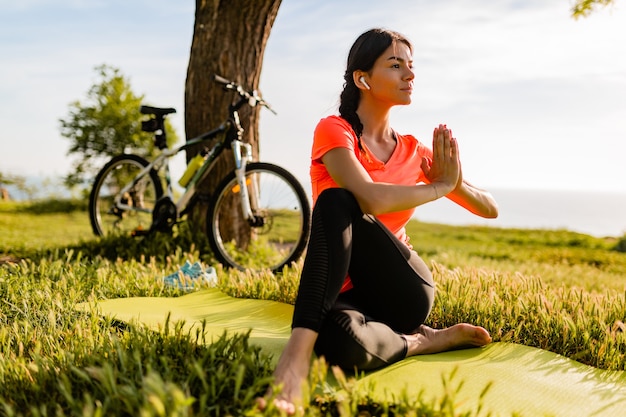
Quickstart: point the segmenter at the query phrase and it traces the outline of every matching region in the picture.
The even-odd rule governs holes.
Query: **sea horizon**
[[[562,230],[567,230],[599,237],[620,237],[626,235],[626,192],[567,190],[498,189],[492,189],[491,192],[499,205],[499,216],[495,219],[485,219],[474,215],[446,199],[441,199],[417,208],[413,217],[417,220],[430,223],[438,223],[454,225],[477,225],[508,228]]]

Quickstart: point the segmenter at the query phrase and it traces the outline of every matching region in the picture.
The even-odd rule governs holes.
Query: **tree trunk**
[[[273,24],[277,15],[281,0],[196,0],[195,24],[185,89],[185,129],[188,140],[219,125],[227,117],[227,108],[234,98],[233,92],[224,92],[220,85],[214,82],[212,76],[216,74],[239,83],[249,90],[258,89],[264,51]],[[252,144],[254,157],[258,159],[259,150],[258,127],[260,109],[243,106],[239,113],[245,132],[243,140]],[[199,192],[210,195],[220,180],[234,168],[231,150],[227,149],[219,159],[213,173],[204,183],[200,184]],[[207,208],[205,204],[196,204],[190,219],[195,230],[204,230]],[[187,161],[201,150],[197,148],[188,151]],[[240,211],[233,207],[233,216]],[[238,221],[234,216],[232,222]]]

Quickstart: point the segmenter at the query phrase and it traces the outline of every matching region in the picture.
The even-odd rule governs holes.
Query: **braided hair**
[[[370,71],[381,54],[395,41],[404,42],[412,51],[412,46],[409,40],[399,33],[394,31],[376,28],[367,31],[359,36],[352,46],[348,55],[346,70],[344,74],[344,83],[343,90],[340,95],[339,115],[343,118],[351,125],[357,137],[359,150],[363,151],[361,140],[363,129],[363,125],[359,118],[357,111],[361,96],[361,92],[354,82],[353,75],[354,71]]]

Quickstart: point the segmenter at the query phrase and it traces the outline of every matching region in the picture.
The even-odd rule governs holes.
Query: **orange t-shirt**
[[[411,135],[397,135],[397,144],[389,160],[385,163],[381,162],[368,150],[363,142],[364,153],[359,149],[356,135],[349,123],[339,116],[330,116],[321,120],[315,130],[311,158],[310,175],[312,184],[313,204],[322,191],[328,188],[337,188],[338,186],[326,169],[321,160],[324,154],[334,148],[341,147],[346,148],[354,152],[356,157],[366,170],[374,182],[382,182],[403,185],[413,185],[426,181],[421,166],[422,157],[432,158],[432,151]],[[378,219],[403,242],[408,245],[408,238],[405,232],[405,226],[411,218],[415,209],[406,210],[378,215]]]
[[[421,168],[422,157],[432,158],[432,150],[428,148],[411,135],[396,135],[397,141],[396,146],[389,160],[385,163],[376,158],[362,141],[363,151],[359,149],[356,135],[350,124],[344,119],[338,116],[330,116],[321,120],[315,129],[311,156],[310,174],[312,186],[312,196],[314,205],[320,193],[326,189],[339,187],[329,174],[322,161],[323,155],[332,149],[340,147],[346,148],[355,153],[357,159],[367,171],[374,182],[382,182],[403,185],[413,185],[425,181],[425,176]],[[382,214],[376,217],[397,237],[410,248],[409,239],[404,229],[414,212],[415,208],[401,211]]]

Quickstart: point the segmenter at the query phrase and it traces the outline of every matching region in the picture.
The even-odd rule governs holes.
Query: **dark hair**
[[[359,36],[355,41],[348,54],[346,70],[344,74],[344,83],[343,90],[340,96],[339,114],[350,123],[357,136],[359,147],[362,151],[362,147],[360,139],[362,135],[363,126],[356,112],[360,101],[361,93],[354,81],[353,76],[354,71],[360,70],[366,72],[372,69],[375,62],[388,47],[395,41],[404,42],[412,51],[412,46],[409,40],[398,32],[379,28],[375,28],[367,31]]]

